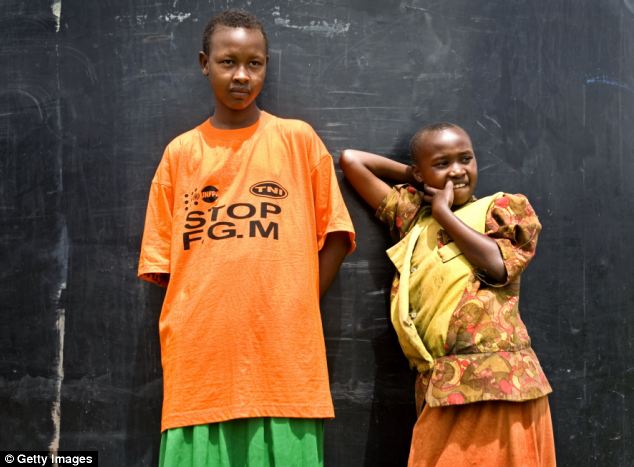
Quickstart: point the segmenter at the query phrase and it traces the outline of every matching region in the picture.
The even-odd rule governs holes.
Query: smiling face
[[[210,37],[209,54],[200,51],[199,57],[200,65],[203,73],[207,78],[214,94],[216,102],[214,117],[217,120],[229,119],[235,121],[237,117],[243,117],[248,120],[252,115],[257,119],[258,111],[255,100],[263,88],[267,63],[266,44],[262,32],[256,29],[238,28],[223,26],[218,26]]]
[[[466,132],[458,127],[452,127],[439,130],[434,130],[424,133],[419,137],[423,140],[418,142],[413,169],[414,175],[418,181],[437,189],[443,189],[448,180],[452,180],[454,187],[454,206],[461,206],[470,200],[475,190],[478,174],[476,160],[471,141]]]

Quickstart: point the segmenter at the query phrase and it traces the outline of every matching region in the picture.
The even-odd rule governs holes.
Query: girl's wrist
[[[442,202],[443,203],[432,203],[432,217],[445,229],[445,222],[448,216],[454,215],[453,213],[446,203]]]

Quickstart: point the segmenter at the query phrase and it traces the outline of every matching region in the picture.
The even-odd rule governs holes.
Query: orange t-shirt
[[[245,129],[217,130],[208,121],[174,139],[166,149],[151,186],[138,273],[141,278],[152,281],[159,274],[170,274],[159,324],[164,382],[162,430],[247,417],[281,417],[326,418],[335,416],[329,389],[324,341],[319,306],[318,252],[329,232],[347,231],[354,249],[354,230],[338,187],[331,156],[311,127],[302,121],[281,119],[262,111],[259,121]]]

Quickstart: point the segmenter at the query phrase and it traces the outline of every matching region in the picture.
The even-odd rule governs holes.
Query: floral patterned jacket
[[[416,386],[417,409],[421,410],[424,402],[432,406],[456,405],[488,400],[524,401],[544,396],[552,391],[538,360],[531,347],[531,340],[519,314],[520,276],[534,255],[541,224],[525,196],[501,193],[493,198],[484,218],[483,233],[497,242],[508,274],[505,283],[495,284],[466,263],[470,269],[456,307],[447,313],[441,345],[430,345],[431,365],[421,365],[409,360],[419,371]],[[403,239],[416,225],[430,220],[430,208],[424,203],[420,192],[408,185],[398,185],[383,200],[376,213],[377,217],[387,224],[395,240]],[[408,282],[412,287],[408,292],[412,318],[424,307],[425,297]],[[454,242],[441,227],[436,236],[437,250]],[[426,340],[425,317],[418,317],[417,333]],[[399,294],[399,274],[397,270],[391,293],[392,302]],[[412,258],[412,271],[416,271],[415,254]]]

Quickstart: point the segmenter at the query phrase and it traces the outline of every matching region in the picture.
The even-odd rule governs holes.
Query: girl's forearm
[[[472,229],[461,221],[448,207],[432,214],[437,221],[446,231],[456,244],[460,250],[474,267],[498,283],[503,283],[506,279],[507,274],[505,265],[499,249],[496,242],[492,239]]]
[[[390,187],[382,178],[389,174],[404,176],[405,171],[402,164],[400,164],[378,155],[355,150],[347,149],[342,152],[340,157],[339,164],[343,171],[345,176],[359,194],[368,204],[372,209],[377,209],[383,199],[387,196],[391,189]]]
[[[412,167],[407,165],[380,155],[363,151],[350,149],[347,149],[342,152],[343,163],[350,162],[356,162],[361,164],[376,176],[383,179],[388,179],[400,183],[415,183],[412,173]]]
[[[411,166],[406,165],[379,155],[357,150],[347,149],[342,152],[339,163],[347,179],[371,208],[377,209],[382,201],[389,193],[391,188],[384,180],[389,179],[398,183],[415,183]]]
[[[319,252],[319,289],[320,297],[324,294],[331,284],[335,277],[347,253],[350,249],[350,241],[348,232],[336,231],[328,234],[322,248]]]

